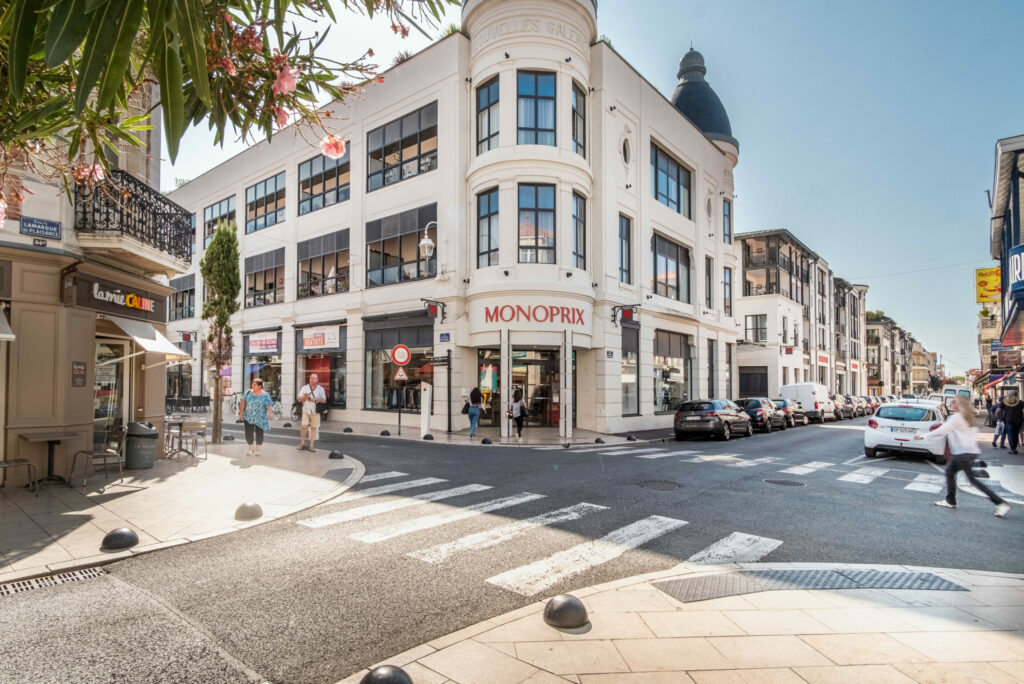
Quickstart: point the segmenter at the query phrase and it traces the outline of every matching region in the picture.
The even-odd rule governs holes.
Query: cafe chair
[[[179,446],[184,450],[184,443],[187,439],[191,441],[191,448],[188,452],[195,458],[199,458],[198,449],[201,442],[204,451],[203,456],[204,461],[208,459],[207,442],[206,433],[207,424],[206,420],[191,420],[185,421],[182,425],[181,433],[179,437]]]
[[[85,467],[81,485],[84,487],[88,477],[90,464],[95,465],[102,458],[105,480],[109,479],[110,458],[115,459],[120,477],[119,481],[123,483],[123,468],[122,461],[127,431],[127,426],[122,426],[120,429],[116,448],[110,448],[102,450],[85,450],[76,452],[72,459],[68,480],[69,486],[73,486],[73,478],[79,457],[85,455]]]
[[[11,468],[24,467],[28,470],[29,481],[33,491],[37,497],[39,487],[35,472],[35,465],[26,459],[0,460],[0,468],[3,472],[3,478],[0,482],[0,488],[6,485],[6,469]]]

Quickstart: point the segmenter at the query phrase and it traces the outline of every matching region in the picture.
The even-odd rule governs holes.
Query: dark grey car
[[[799,402],[794,400],[780,399],[771,399],[776,406],[784,415],[786,423],[789,427],[794,427],[798,425],[808,425],[809,421],[805,410]]]
[[[728,399],[710,399],[708,400],[692,400],[683,403],[676,412],[674,419],[674,430],[676,439],[680,440],[689,435],[712,435],[727,441],[732,436],[745,435],[749,436],[754,433],[749,416],[738,406]]]

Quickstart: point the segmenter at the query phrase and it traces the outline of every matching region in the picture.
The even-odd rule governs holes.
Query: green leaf
[[[51,116],[66,109],[69,103],[67,96],[62,95],[52,98],[40,106],[25,113],[16,120],[13,127],[19,133],[24,132]]]
[[[118,14],[117,10],[122,3],[111,1],[94,13],[86,40],[76,86],[75,109],[76,115],[81,115],[92,91],[109,57],[112,46],[112,37],[117,28]]]
[[[85,38],[89,28],[89,16],[85,11],[86,0],[63,0],[54,8],[47,31],[45,43],[46,65],[52,67],[62,63],[68,59],[81,44]]]
[[[174,21],[167,21],[162,38],[162,44],[158,47],[154,65],[160,85],[160,97],[169,156],[172,162],[176,159],[180,141],[185,129],[182,63],[177,39],[173,30]],[[169,3],[167,11],[169,16],[174,12],[174,5]]]
[[[212,106],[212,99],[206,61],[206,26],[202,10],[203,8],[201,0],[178,0],[177,4],[179,33],[182,44],[184,57],[192,81],[201,100],[208,106]]]
[[[10,84],[11,94],[16,102],[21,102],[24,92],[26,73],[34,39],[40,0],[16,0],[14,11],[13,23],[9,46]]]
[[[144,0],[127,0],[122,2],[123,13],[116,20],[116,27],[111,40],[110,55],[101,81],[97,98],[99,110],[104,110],[110,107],[118,90],[124,86],[123,79],[128,66],[133,42],[141,22],[144,6]]]

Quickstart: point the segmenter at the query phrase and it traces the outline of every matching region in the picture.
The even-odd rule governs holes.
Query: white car
[[[867,458],[875,458],[880,451],[905,452],[930,456],[938,463],[944,462],[946,438],[916,441],[912,438],[917,434],[924,434],[941,426],[948,414],[941,402],[919,400],[885,404],[881,405],[870,419],[864,432],[864,453]]]

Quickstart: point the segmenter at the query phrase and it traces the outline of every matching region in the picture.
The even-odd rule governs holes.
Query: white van
[[[943,386],[943,394],[946,395],[956,396],[958,395],[963,396],[970,400],[972,397],[972,390],[966,386],[960,385],[948,384]]]
[[[785,385],[780,388],[780,395],[783,399],[798,401],[806,412],[808,419],[822,423],[826,420],[837,420],[836,408],[827,388],[820,384],[808,382]]]

